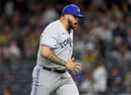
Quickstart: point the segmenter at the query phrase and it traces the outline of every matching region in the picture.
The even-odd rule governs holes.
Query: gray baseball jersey
[[[40,40],[40,44],[38,52],[37,61],[37,63],[33,70],[32,77],[33,75],[33,79],[32,86],[31,95],[79,95],[78,89],[77,88],[71,76],[67,71],[63,73],[59,73],[52,71],[47,70],[42,67],[44,67],[51,68],[59,70],[61,70],[65,69],[65,67],[60,65],[58,65],[49,61],[45,59],[41,56],[40,52],[43,46],[47,46],[50,47],[57,56],[66,61],[70,58],[71,58],[72,54],[73,46],[73,31],[67,32],[67,30],[65,30],[60,20],[56,20],[58,21],[53,22],[47,26],[41,35]],[[56,93],[53,93],[54,92]]]
[[[56,21],[48,25],[41,35],[40,40],[40,44],[38,54],[37,64],[40,65],[45,66],[50,68],[63,69],[65,68],[63,66],[52,63],[49,61],[45,59],[40,55],[40,51],[42,47],[43,46],[47,46],[51,48],[57,56],[66,61],[70,58],[71,58],[73,49],[73,31],[67,32],[67,30],[65,30],[63,26],[59,20]]]

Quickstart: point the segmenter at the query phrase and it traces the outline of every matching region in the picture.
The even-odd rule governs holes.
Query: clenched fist
[[[70,58],[72,59],[69,59],[65,65],[66,68],[70,71],[74,73],[79,73],[81,70],[81,65],[74,61],[76,60],[74,58]]]

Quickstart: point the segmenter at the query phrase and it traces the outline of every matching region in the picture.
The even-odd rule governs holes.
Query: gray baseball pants
[[[36,65],[33,71],[32,75],[33,79],[32,86],[31,95],[79,95],[78,89],[77,89],[76,85],[71,76],[68,72],[62,73],[58,73],[51,71],[45,70],[41,67],[43,66],[40,66]],[[52,93],[54,94],[51,94]]]

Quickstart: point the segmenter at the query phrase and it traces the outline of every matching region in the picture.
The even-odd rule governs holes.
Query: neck
[[[62,18],[61,16],[60,21],[65,29],[66,30],[68,31],[68,22],[63,16]]]

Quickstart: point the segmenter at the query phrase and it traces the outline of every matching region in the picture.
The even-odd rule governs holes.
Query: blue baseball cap
[[[78,6],[74,4],[69,4],[71,5],[68,5],[63,8],[62,15],[67,14],[69,14],[75,16],[79,18],[84,17],[84,16],[81,12],[79,7]]]

